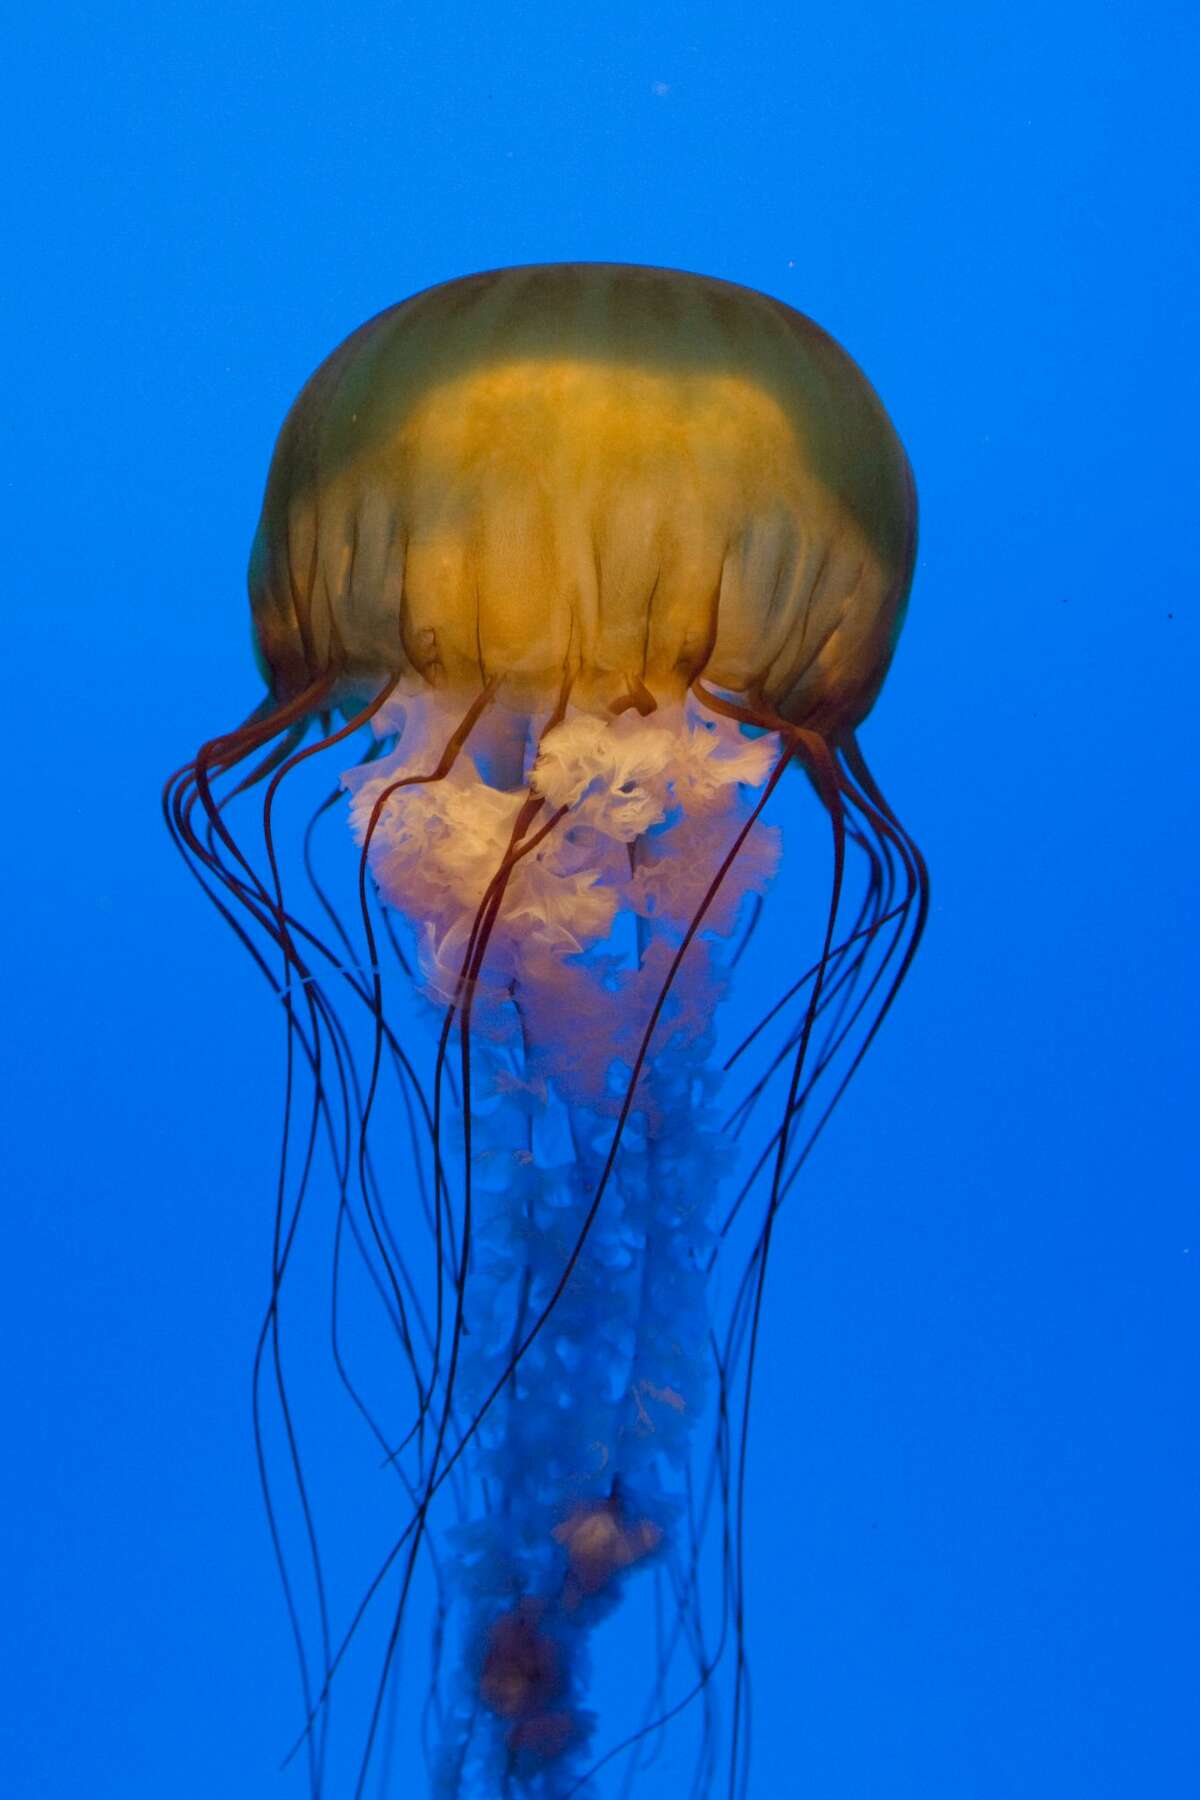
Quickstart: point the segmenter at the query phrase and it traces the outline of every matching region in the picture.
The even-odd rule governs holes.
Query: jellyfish
[[[852,360],[814,323],[782,302],[714,278],[599,263],[499,270],[437,285],[368,321],[318,368],[286,417],[272,461],[248,572],[254,646],[266,693],[241,725],[209,740],[166,784],[166,818],[193,874],[239,936],[281,1009],[283,1121],[270,1225],[271,1277],[252,1372],[259,1470],[300,1676],[296,1731],[283,1762],[313,1797],[385,1793],[533,1797],[666,1790],[654,1762],[685,1731],[689,1773],[666,1782],[679,1795],[748,1792],[750,1648],[745,1559],[752,1380],[776,1220],[900,988],[927,916],[927,878],[920,852],[874,780],[855,735],[886,678],[915,559],[915,495],[907,458],[878,398]],[[786,781],[821,832],[804,842],[797,901],[772,916],[783,846],[773,801]],[[753,971],[752,1025],[729,1034],[725,996]]]

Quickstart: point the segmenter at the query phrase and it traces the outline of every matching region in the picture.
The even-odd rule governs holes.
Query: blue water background
[[[864,746],[933,867],[934,911],[913,979],[779,1230],[752,1437],[748,1620],[755,1657],[755,1800],[1181,1800],[1195,1792],[1197,1648],[1196,711],[1196,10],[1186,3],[689,6],[118,4],[24,9],[6,53],[4,579],[3,1157],[0,1789],[15,1800],[299,1794],[273,1773],[299,1707],[289,1641],[259,1509],[249,1427],[247,1366],[264,1296],[282,1044],[276,1010],[171,853],[155,809],[162,776],[257,699],[244,604],[244,561],[275,429],[308,370],[362,317],[428,283],[498,263],[584,258],[681,265],[762,287],[820,319],[868,370],[911,450],[923,508],[911,619]]]

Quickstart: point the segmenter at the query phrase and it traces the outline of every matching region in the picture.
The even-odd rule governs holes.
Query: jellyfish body
[[[911,574],[915,527],[914,491],[905,455],[875,394],[836,343],[791,307],[725,283],[649,269],[555,266],[484,274],[428,291],[371,321],[329,358],[302,393],[280,433],[251,562],[251,597],[258,640],[276,695],[286,697],[332,669],[367,684],[405,670],[467,702],[494,675],[510,704],[550,710],[568,676],[573,704],[604,716],[642,685],[657,701],[680,698],[699,677],[812,727],[856,724],[885,676]]]
[[[567,1796],[623,1754],[631,1779],[665,1723],[691,1706],[700,1717],[694,1791],[743,1790],[748,1768],[741,1529],[751,1374],[775,1216],[912,961],[926,910],[925,868],[866,768],[854,735],[887,673],[911,579],[916,517],[908,463],[880,403],[854,364],[819,328],[781,303],[725,283],[659,270],[588,264],[495,272],[433,288],[363,326],[314,374],[280,432],[250,566],[253,630],[270,697],[242,728],[208,744],[167,789],[172,829],[284,999],[289,1092],[271,1289],[255,1391],[276,1396],[302,1573],[265,1452],[264,1484],[300,1657],[305,1709],[300,1740],[311,1792],[413,1789],[387,1733],[425,1561],[438,1595],[425,1735],[433,1792]],[[395,1532],[356,1604],[336,1618],[279,1328],[319,1141],[333,1171],[335,1363],[396,1488]],[[785,942],[767,1013],[728,1063],[749,1071],[735,1105],[713,1057],[719,1006],[780,855],[768,802],[791,765],[804,768],[832,829],[824,934],[807,957]],[[355,840],[357,930],[317,881],[325,927],[304,921],[288,884],[275,820],[280,792],[335,754]],[[586,1702],[591,1642],[634,1584],[657,1582],[670,1623],[624,1721],[594,1720]],[[348,1368],[341,1341],[347,1261],[354,1261],[409,1371],[409,1413],[384,1421]],[[333,1775],[334,1712],[366,1640],[376,1664],[359,1717],[353,1790]],[[409,1164],[383,1166],[378,1146],[387,1108],[411,1125]],[[246,790],[262,791],[260,856],[231,822]],[[405,1245],[416,1219],[433,1247],[423,1282]],[[396,990],[418,995],[425,1019],[402,1027]]]

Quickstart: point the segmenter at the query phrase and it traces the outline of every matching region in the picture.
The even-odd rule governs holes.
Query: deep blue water
[[[254,1477],[246,1372],[265,1292],[281,1055],[277,1013],[172,854],[156,810],[164,774],[256,703],[243,570],[275,429],[309,369],[362,317],[429,283],[499,263],[604,258],[693,268],[763,288],[818,318],[869,371],[910,450],[922,501],[922,539],[910,617],[891,679],[862,741],[933,868],[934,912],[914,975],[779,1229],[755,1402],[748,1551],[757,1800],[1182,1798],[1195,1780],[1197,1287],[1194,681],[1197,677],[1195,13],[1184,4],[771,7],[242,7],[188,4],[31,11],[18,27],[6,107],[6,561],[8,794],[3,1077],[5,1432],[2,1787],[16,1798],[301,1794],[274,1770],[295,1729],[299,1695]]]

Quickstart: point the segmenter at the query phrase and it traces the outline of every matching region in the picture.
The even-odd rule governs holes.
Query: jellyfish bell
[[[280,431],[251,557],[249,598],[267,700],[171,779],[167,812],[182,849],[282,997],[288,1032],[288,1098],[271,1296],[255,1378],[260,1413],[273,1392],[286,1448],[261,1466],[302,1670],[302,1747],[312,1793],[349,1791],[333,1728],[352,1669],[375,1646],[349,1762],[360,1794],[378,1769],[409,1791],[387,1740],[422,1568],[437,1591],[425,1735],[436,1793],[580,1794],[619,1755],[632,1781],[666,1721],[694,1712],[698,1787],[742,1792],[747,1778],[743,1534],[751,1379],[774,1220],[908,970],[927,911],[925,865],[868,770],[855,736],[887,673],[912,578],[916,502],[906,456],[877,396],[834,340],[783,303],[721,281],[642,267],[564,265],[491,272],[430,289],[362,326],[311,377]],[[326,1142],[334,1227],[335,1365],[395,1488],[394,1533],[357,1603],[335,1617],[319,1523],[278,1337],[301,1222],[315,1207],[314,1144]],[[781,939],[762,1019],[718,1067],[718,1010],[781,854],[769,801],[794,764],[805,769],[831,829],[823,931],[806,958]],[[306,866],[319,914],[304,916],[277,825],[279,796],[333,757],[337,784],[312,821],[345,804],[356,848],[350,917]],[[595,1719],[586,1707],[590,1666],[607,1621],[650,1582],[671,1620],[625,1720]],[[367,1302],[377,1307],[408,1370],[409,1412],[397,1417],[394,1381],[369,1405],[339,1333]],[[389,1113],[412,1131],[403,1169],[378,1149]],[[257,849],[238,823],[253,791],[263,796]],[[409,1241],[416,1220],[432,1246],[418,1278]]]
[[[785,304],[728,283],[658,269],[567,265],[486,273],[435,288],[379,315],[337,349],[303,390],[279,435],[251,560],[250,595],[259,651],[280,700],[333,673],[347,687],[406,672],[467,699],[495,676],[513,705],[552,707],[567,677],[574,705],[604,713],[639,696],[678,701],[699,677],[787,720],[829,730],[858,724],[885,676],[912,573],[915,493],[906,458],[879,400],[854,364],[826,333]]]

